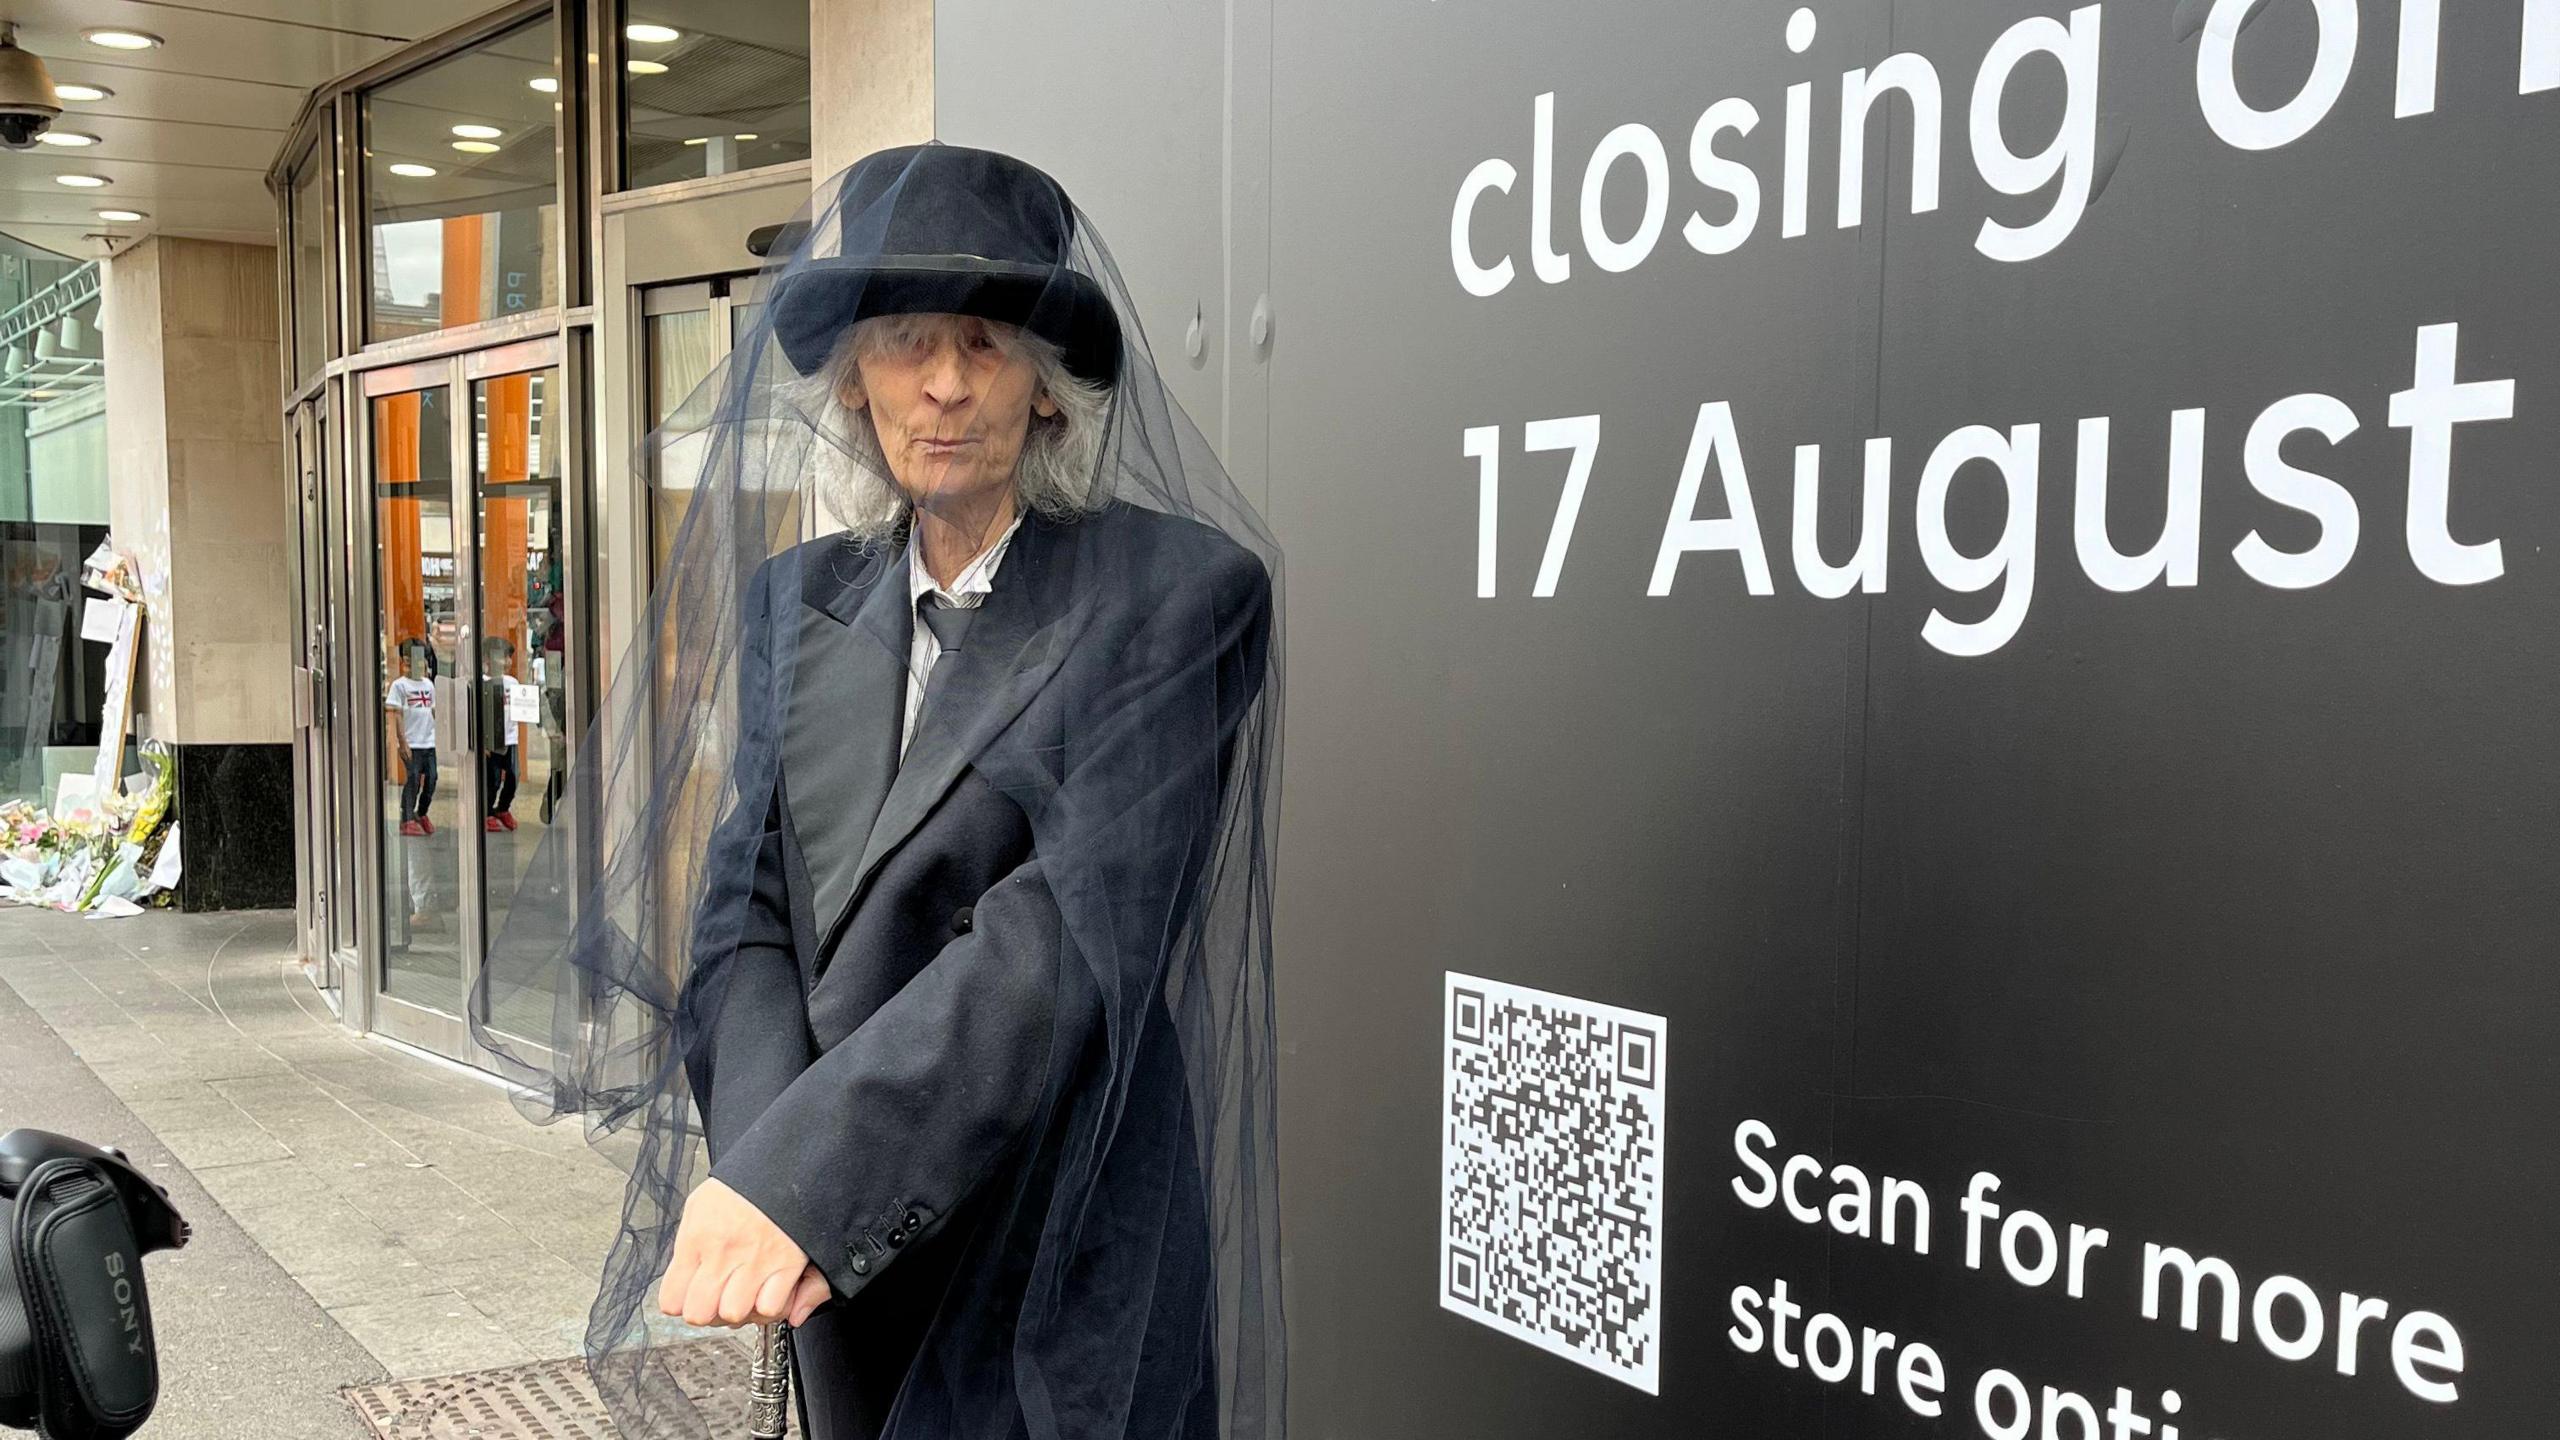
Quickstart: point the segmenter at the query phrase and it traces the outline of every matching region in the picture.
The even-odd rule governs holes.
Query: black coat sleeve
[[[966,1199],[1008,1155],[1101,1022],[1105,1001],[1093,969],[1111,966],[1080,951],[1094,933],[1085,915],[1062,914],[1057,894],[1075,893],[1088,914],[1112,906],[1094,887],[1163,893],[1181,888],[1197,862],[1200,822],[1216,814],[1221,765],[1215,755],[1168,768],[1164,759],[1168,731],[1232,730],[1257,688],[1269,633],[1269,578],[1249,553],[1228,545],[1215,565],[1188,575],[1126,635],[1086,637],[1103,668],[1094,713],[1079,717],[1083,739],[1046,808],[1054,823],[1029,860],[992,886],[975,907],[971,932],[950,942],[888,1003],[795,1079],[712,1169],[796,1241],[841,1298],[855,1294]]]

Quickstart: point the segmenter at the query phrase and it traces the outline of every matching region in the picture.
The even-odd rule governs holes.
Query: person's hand
[[[790,1299],[788,1321],[795,1328],[803,1324],[815,1309],[833,1298],[833,1292],[823,1274],[812,1263],[804,1272]]]
[[[659,1310],[695,1326],[736,1326],[801,1321],[830,1295],[826,1282],[796,1243],[742,1196],[717,1179],[706,1179],[688,1196],[675,1241],[671,1263],[660,1287]]]

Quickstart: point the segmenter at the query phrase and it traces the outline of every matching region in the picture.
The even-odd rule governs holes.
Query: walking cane
[[[752,1440],[783,1440],[787,1433],[790,1390],[789,1326],[785,1323],[760,1325],[756,1356],[751,1367],[747,1431]]]

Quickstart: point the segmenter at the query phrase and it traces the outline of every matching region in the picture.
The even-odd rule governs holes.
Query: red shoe
[[[413,819],[402,822],[399,828],[399,833],[405,836],[422,836],[427,833],[422,827],[419,821]]]
[[[501,811],[495,818],[506,830],[512,832],[518,828],[517,821],[510,811]]]
[[[421,815],[416,822],[421,828],[420,833],[430,835],[434,834],[435,828],[431,818]]]
[[[501,832],[506,828],[497,816],[492,815],[485,818],[484,823],[484,831],[492,833]]]

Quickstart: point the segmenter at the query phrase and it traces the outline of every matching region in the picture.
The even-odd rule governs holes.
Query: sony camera
[[[53,1132],[21,1128],[0,1134],[0,1428],[36,1431],[47,1440],[124,1440],[147,1421],[160,1395],[156,1340],[142,1262],[145,1255],[188,1244],[192,1231],[160,1184],[135,1167],[121,1149],[97,1147]]]
[[[17,46],[15,26],[0,27],[0,147],[18,152],[33,149],[61,112],[61,103],[52,80],[40,57]]]

